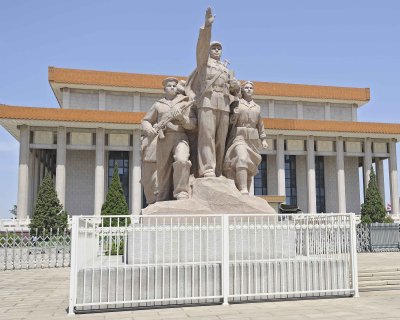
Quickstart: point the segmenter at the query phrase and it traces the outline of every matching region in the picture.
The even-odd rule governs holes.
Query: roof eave
[[[53,82],[49,80],[49,83],[54,95],[55,96],[57,101],[60,108],[62,108],[62,102],[61,91],[59,87],[58,89],[53,86],[54,82]]]
[[[76,128],[95,129],[100,127],[105,129],[114,130],[141,130],[141,124],[127,124],[104,122],[94,122],[72,121],[50,120],[19,119],[0,119],[0,125],[7,131],[17,140],[19,141],[19,126],[24,125],[35,127],[61,127]]]
[[[133,92],[154,93],[158,94],[163,92],[162,88],[151,87],[143,87],[139,81],[134,82],[138,85],[127,85],[130,81],[122,81],[126,86],[121,83],[115,82],[112,85],[109,80],[117,76],[123,75],[124,78],[134,76],[155,77],[162,79],[163,75],[138,74],[119,72],[87,70],[58,68],[49,66],[48,71],[48,76],[49,82],[60,106],[62,107],[62,97],[61,88],[64,87],[82,89],[117,91]],[[293,100],[302,101],[344,103],[355,104],[360,107],[370,101],[370,88],[339,87],[315,85],[291,84],[261,82],[257,81],[262,85],[278,85],[276,93],[280,93],[277,95],[270,94],[266,95],[255,94],[256,99]],[[282,94],[282,84],[291,88],[295,87],[298,94],[300,89],[303,94],[298,95],[294,92],[286,94]],[[308,92],[310,88],[320,88],[326,91],[320,96]],[[329,90],[339,90],[343,88],[346,92],[341,98],[335,94],[329,95]],[[98,75],[101,74],[102,83],[96,82],[97,80],[93,80],[93,75]],[[348,89],[354,89],[358,91],[355,95],[349,94]],[[80,72],[79,79],[74,79],[73,75]],[[67,72],[67,77],[60,75],[59,72]],[[177,76],[180,80],[185,77]]]
[[[300,130],[278,129],[272,129],[266,128],[265,130],[267,135],[273,135],[296,136],[307,136],[326,137],[333,138],[337,137],[350,138],[362,138],[383,139],[395,139],[396,141],[400,141],[400,134],[379,133],[367,132],[331,131],[306,130]]]
[[[66,83],[51,81],[49,81],[51,87],[54,93],[61,108],[62,108],[62,94],[61,89],[65,87],[72,89],[91,90],[97,90],[114,91],[134,93],[140,93],[163,94],[163,89],[145,88],[132,87],[114,86],[100,85],[88,84]],[[360,107],[369,102],[369,100],[340,99],[332,98],[301,97],[299,96],[283,96],[263,95],[259,95],[255,94],[254,97],[255,100],[268,100],[285,101],[289,100],[309,102],[317,102],[338,103],[353,104],[358,106],[356,107]]]

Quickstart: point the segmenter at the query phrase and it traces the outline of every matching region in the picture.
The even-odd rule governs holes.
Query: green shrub
[[[394,221],[387,215],[383,200],[378,188],[376,177],[373,167],[371,165],[370,179],[366,190],[365,199],[364,203],[362,204],[361,213],[361,223],[368,224],[376,222],[382,223],[392,221]]]
[[[105,238],[104,237],[103,243],[104,247],[104,251],[106,255],[123,255],[124,253],[124,249],[125,243],[123,239],[120,238],[122,237],[116,236],[109,236]]]
[[[112,180],[104,203],[101,210],[101,215],[129,215],[128,206],[123,191],[119,176],[117,163],[115,163]],[[102,226],[108,227],[110,226],[114,227],[118,226],[125,226],[125,218],[103,218]],[[126,225],[130,224],[130,220],[126,221]]]
[[[57,228],[61,231],[67,228],[68,220],[67,213],[63,209],[63,207],[58,198],[50,173],[47,173],[39,188],[38,194],[35,205],[32,219],[30,225],[31,233],[39,235],[46,233],[57,234]]]

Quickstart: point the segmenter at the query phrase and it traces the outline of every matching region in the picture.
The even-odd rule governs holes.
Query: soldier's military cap
[[[165,78],[162,82],[162,85],[165,87],[166,86],[168,82],[175,82],[176,84],[178,83],[178,79],[177,79],[173,77],[169,77]]]
[[[243,88],[246,84],[249,84],[253,86],[254,88],[254,83],[251,81],[246,81],[242,83],[239,85]]]
[[[214,46],[218,46],[222,48],[222,46],[221,42],[217,41],[212,41],[210,44],[210,48]]]

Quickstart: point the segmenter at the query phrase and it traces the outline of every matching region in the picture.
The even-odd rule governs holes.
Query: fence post
[[[7,270],[8,262],[7,258],[8,256],[8,231],[6,228],[5,240],[6,238],[5,242],[4,259],[4,270]]]
[[[76,302],[77,277],[77,255],[79,228],[79,216],[72,216],[71,238],[71,242],[70,261],[71,266],[70,269],[70,280],[69,299],[69,303],[68,316],[75,316],[74,310],[74,306]]]
[[[222,289],[223,301],[223,305],[227,305],[229,304],[228,300],[229,290],[229,215],[226,214],[222,216]]]
[[[358,268],[357,261],[356,234],[355,213],[350,213],[350,229],[351,241],[350,245],[351,255],[351,270],[352,274],[351,274],[354,293],[353,297],[359,297],[358,278]]]
[[[305,237],[305,255],[306,255],[308,259],[310,255],[310,236],[309,221],[308,216],[306,216],[306,220]]]

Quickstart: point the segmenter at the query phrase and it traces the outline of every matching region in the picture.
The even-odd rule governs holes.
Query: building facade
[[[112,175],[114,163],[118,163],[120,177],[131,213],[138,214],[145,203],[140,182],[141,176],[140,141],[141,119],[154,102],[163,96],[161,82],[166,76],[68,69],[49,67],[49,82],[61,108],[37,108],[0,105],[0,124],[20,142],[17,213],[19,219],[31,216],[39,185],[47,172],[52,173],[59,198],[70,215],[99,215]],[[255,101],[260,105],[270,148],[263,152],[258,175],[254,179],[252,192],[256,195],[276,195],[285,197],[286,203],[298,205],[304,212],[360,212],[360,187],[366,188],[368,182],[371,165],[375,166],[379,188],[383,197],[389,191],[393,214],[399,214],[399,201],[397,167],[396,143],[400,138],[400,124],[358,122],[357,110],[370,100],[369,88],[351,88],[259,82],[255,82]],[[389,190],[385,190],[383,162],[388,159]],[[363,186],[359,186],[361,168]]]

